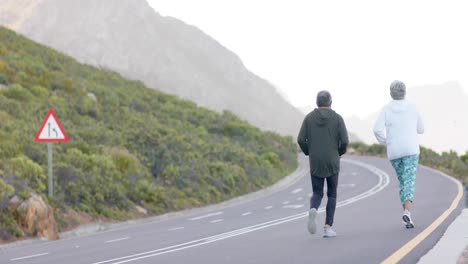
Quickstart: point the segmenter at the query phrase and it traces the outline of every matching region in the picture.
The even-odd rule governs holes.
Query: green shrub
[[[71,58],[28,40],[7,29],[0,27],[0,82],[11,84],[8,88],[0,90],[0,174],[16,176],[13,182],[7,181],[19,196],[27,198],[32,190],[43,195],[46,189],[47,149],[44,144],[33,143],[33,139],[49,109],[53,108],[70,138],[70,143],[53,143],[55,197],[49,201],[54,208],[61,212],[58,220],[63,228],[75,220],[66,216],[67,209],[83,212],[99,218],[121,219],[132,218],[135,205],[144,206],[152,215],[217,202],[270,185],[297,167],[296,145],[291,137],[284,137],[272,132],[263,132],[227,111],[221,114],[198,106],[194,103],[145,87],[142,82],[126,80],[114,72],[80,64]],[[88,97],[88,93],[94,94],[97,100]]]
[[[0,178],[0,201],[1,201],[7,198],[13,194],[14,192],[14,187],[4,182],[4,180]]]
[[[468,184],[468,164],[467,159],[468,151],[466,155],[459,156],[455,151],[445,152],[440,154],[428,148],[421,146],[420,149],[420,163],[427,166],[443,171],[453,176],[462,181],[466,184]],[[363,143],[358,142],[354,142],[349,145],[357,154],[366,155],[374,155],[382,156],[385,152],[385,147],[383,146],[373,145],[369,146]]]
[[[35,96],[39,97],[40,98],[45,98],[49,96],[49,91],[45,88],[39,85],[34,85],[31,89],[31,93]]]
[[[5,94],[5,96],[7,96],[9,98],[21,101],[27,101],[31,100],[33,96],[28,90],[24,88],[19,84],[13,84],[11,85],[10,85]]]
[[[0,84],[7,85],[8,85],[8,80],[6,75],[2,73],[0,73]]]
[[[18,225],[14,216],[10,210],[6,209],[0,211],[0,235],[2,240],[9,240],[14,237],[18,238],[24,235],[23,231],[21,229]]]
[[[12,174],[16,176],[21,180],[25,180],[29,185],[32,189],[38,193],[43,193],[46,189],[46,185],[47,177],[45,173],[43,168],[38,164],[33,161],[28,157],[21,155],[19,157],[13,158],[9,160],[4,169],[5,173]]]

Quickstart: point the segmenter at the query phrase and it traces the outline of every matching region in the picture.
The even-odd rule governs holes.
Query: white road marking
[[[217,216],[223,214],[223,212],[215,212],[217,213],[212,213],[196,217],[188,219],[191,221],[202,220],[200,219],[208,218],[213,216]]]
[[[174,231],[184,229],[184,227],[174,227],[176,228],[171,228],[167,230],[169,231]]]
[[[281,204],[286,205],[290,203],[289,201],[286,201]]]
[[[114,264],[121,264],[147,258],[195,247],[207,244],[233,237],[238,236],[259,230],[285,223],[301,219],[307,216],[309,212],[304,212],[302,213],[296,214],[286,217],[254,225],[213,236],[195,240],[181,244],[131,255],[112,259],[94,263],[92,264],[102,264],[111,262]],[[343,161],[360,166],[370,171],[379,177],[379,181],[377,185],[366,191],[358,195],[337,203],[337,208],[357,202],[361,200],[372,196],[383,190],[384,188],[388,186],[390,179],[389,175],[383,171],[373,166],[361,162],[345,159],[341,159]],[[318,213],[324,213],[325,207],[319,208]]]
[[[210,221],[210,223],[217,223],[225,220],[223,219],[218,219]]]
[[[287,208],[298,209],[304,207],[304,204],[301,204],[297,205],[286,205],[282,207],[287,209],[289,209]]]
[[[299,197],[298,196],[297,201],[299,201],[303,200],[303,197]]]
[[[112,243],[121,241],[130,239],[130,237],[124,237],[120,238],[107,241],[104,243]]]
[[[353,188],[357,185],[355,184],[340,184],[340,187],[348,187]]]
[[[299,188],[294,190],[293,189],[292,194],[296,194],[304,190],[301,188]]]
[[[165,254],[178,251],[211,243],[233,237],[245,234],[262,229],[295,220],[305,217],[308,213],[302,213],[294,215],[274,220],[251,226],[227,232],[217,235],[200,239],[195,240],[181,244],[159,249],[118,258],[92,263],[95,264],[102,264],[106,263],[113,262],[113,264],[120,264]]]
[[[273,206],[268,206],[263,209],[268,210],[269,210],[273,208]]]
[[[50,254],[46,252],[47,253],[43,253],[27,256],[21,257],[10,259],[10,261],[15,261],[27,259],[43,256]]]
[[[245,212],[247,213],[243,213],[242,216],[247,216],[253,213],[251,212]]]

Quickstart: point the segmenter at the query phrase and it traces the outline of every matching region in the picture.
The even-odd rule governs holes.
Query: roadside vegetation
[[[421,147],[420,159],[420,163],[428,167],[436,169],[444,172],[460,180],[466,185],[468,185],[468,151],[463,155],[458,155],[455,151],[444,152],[440,154],[428,148]],[[384,146],[376,144],[371,145],[367,145],[359,142],[350,143],[350,147],[356,154],[386,157],[386,149]]]
[[[297,167],[297,149],[291,137],[284,137],[272,132],[264,132],[252,126],[229,112],[219,113],[202,108],[193,103],[146,87],[141,82],[127,80],[114,72],[81,64],[69,57],[31,41],[5,28],[0,28],[0,236],[3,240],[30,235],[17,223],[17,213],[8,206],[14,197],[25,201],[33,193],[40,194],[53,208],[60,231],[80,224],[80,215],[84,214],[94,219],[121,220],[195,207],[218,202],[263,188],[279,180]],[[49,108],[53,108],[70,139],[70,143],[54,143],[54,175],[55,191],[53,199],[47,197],[47,149],[45,144],[34,143],[34,138]]]

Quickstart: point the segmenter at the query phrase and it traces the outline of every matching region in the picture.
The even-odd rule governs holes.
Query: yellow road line
[[[432,233],[436,228],[442,224],[444,220],[446,220],[449,215],[457,208],[462,198],[463,194],[463,187],[461,183],[456,179],[441,172],[427,167],[425,168],[442,175],[448,178],[457,184],[458,188],[458,193],[452,203],[450,207],[441,215],[430,225],[423,231],[414,238],[382,262],[380,264],[390,264],[397,263],[409,253],[418,245]]]

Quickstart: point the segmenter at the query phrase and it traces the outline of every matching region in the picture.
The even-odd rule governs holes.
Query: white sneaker
[[[309,233],[311,234],[315,234],[316,232],[316,220],[317,210],[315,208],[311,208],[309,211],[308,228]]]
[[[337,235],[337,233],[330,228],[332,227],[324,227],[324,233],[323,237],[326,238],[336,237]]]
[[[409,229],[414,228],[414,224],[411,218],[411,216],[410,212],[405,212],[402,217],[404,223],[407,229]]]

